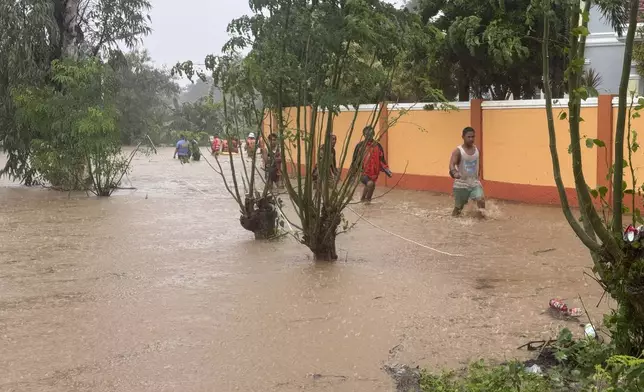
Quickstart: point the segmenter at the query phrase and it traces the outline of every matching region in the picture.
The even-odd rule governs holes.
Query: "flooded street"
[[[19,186],[0,179],[0,391],[78,392],[87,391],[157,392],[166,391],[391,391],[394,385],[381,366],[394,363],[455,367],[477,358],[502,360],[526,355],[515,349],[528,341],[552,337],[564,325],[579,333],[577,323],[553,319],[546,311],[550,297],[563,297],[577,307],[579,294],[597,320],[605,308],[595,309],[602,290],[582,273],[591,267],[589,256],[566,223],[559,208],[492,202],[490,220],[452,219],[450,196],[395,190],[369,206],[353,206],[372,223],[411,240],[463,257],[445,256],[386,233],[363,221],[338,240],[338,263],[314,263],[309,250],[289,236],[275,242],[258,242],[240,226],[238,208],[217,176],[204,161],[182,166],[172,158],[173,149],[161,149],[158,156],[137,156],[129,179],[136,189],[102,199]],[[346,217],[353,222],[358,216],[348,210]]]

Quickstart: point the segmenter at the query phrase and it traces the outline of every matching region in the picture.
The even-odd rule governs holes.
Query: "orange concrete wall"
[[[378,133],[387,130],[381,141],[394,176],[390,179],[381,178],[380,184],[390,186],[397,184],[400,189],[409,189],[451,192],[452,180],[447,174],[450,154],[461,141],[461,130],[467,126],[473,126],[477,132],[477,144],[481,152],[482,182],[487,197],[541,204],[559,204],[559,196],[554,183],[544,100],[485,102],[474,100],[470,102],[454,104],[460,109],[447,111],[423,110],[424,105],[389,105],[378,120],[376,106],[362,108],[358,111],[341,111],[333,121],[334,133],[338,138],[336,149],[339,162],[346,145],[347,158],[342,168],[349,167],[354,146],[361,140],[363,126],[374,125]],[[609,163],[613,158],[613,143],[616,118],[616,110],[611,96],[602,96],[598,99],[586,101],[580,115],[585,120],[580,124],[582,138],[601,139],[607,144],[607,148],[596,147],[587,149],[585,139],[581,141],[584,172],[589,187],[611,186],[606,179]],[[567,121],[558,119],[559,113],[566,108],[565,100],[561,100],[554,109],[560,165],[567,196],[572,205],[576,204],[571,156],[568,151],[570,139]],[[632,156],[640,184],[644,184],[644,147]],[[632,120],[633,130],[644,132],[644,117]],[[326,128],[326,117],[319,119],[317,133]],[[625,171],[625,179],[630,181],[630,174]],[[288,110],[293,119],[293,109]],[[352,128],[353,136],[347,138]]]
[[[337,143],[336,148],[338,164],[347,170],[350,166],[355,145],[362,140],[362,132],[365,126],[369,125],[373,126],[377,134],[382,133],[378,121],[380,114],[378,107],[373,104],[356,110],[343,108],[339,113],[333,114],[333,132],[337,137]],[[311,136],[315,147],[323,143],[330,113],[321,111],[316,113],[316,120],[315,129],[311,131],[311,121],[312,111],[310,107],[302,107],[299,114],[300,118],[299,128],[301,133]],[[286,108],[283,113],[283,117],[287,134],[295,135],[298,127],[297,120],[298,108]],[[294,165],[297,160],[297,141],[293,138],[285,143],[286,150],[284,155],[286,160]],[[304,168],[306,163],[305,144],[302,137],[299,141],[301,151],[301,164]],[[268,114],[264,120],[263,128],[267,136],[271,119]],[[273,132],[277,132],[277,119],[273,116]],[[318,154],[315,148],[313,154]]]
[[[485,153],[487,158],[485,162],[485,179],[498,182],[544,186],[554,186],[546,113],[544,109],[533,108],[483,109],[483,121]],[[575,187],[572,172],[572,157],[568,151],[570,144],[570,135],[567,120],[559,120],[557,116],[561,109],[554,109],[558,151],[563,182],[566,187]],[[582,160],[587,184],[592,188],[596,187],[597,168],[596,151],[585,146],[582,140]],[[590,138],[597,138],[597,108],[582,108],[581,116],[585,121],[581,123],[581,135]]]
[[[633,152],[631,158],[633,166],[635,170],[636,188],[644,184],[644,148],[640,147],[637,152]],[[634,118],[633,119],[631,114],[631,128],[632,132],[636,133],[637,143],[644,147],[644,117]],[[626,126],[624,140],[624,159],[629,163],[628,132],[628,112],[627,110]],[[613,125],[613,138],[612,142],[606,141],[606,143],[612,145],[613,155],[615,150],[614,141],[614,136],[616,128],[618,107],[614,107],[612,119]],[[624,168],[624,179],[627,183],[629,188],[632,188],[632,177],[630,168]],[[644,111],[639,114],[644,116]],[[634,137],[633,133],[630,137]]]
[[[342,155],[346,149],[346,158],[344,161],[343,168],[349,168],[353,152],[355,145],[362,140],[362,132],[365,126],[370,125],[374,126],[375,132],[381,132],[377,120],[379,114],[376,109],[372,110],[367,108],[358,110],[344,110],[334,115],[333,126],[333,133],[337,138],[336,148],[338,164],[342,164]],[[315,129],[313,135],[313,141],[316,146],[324,143],[323,138],[324,138],[329,117],[329,113],[325,112],[317,112]],[[294,134],[296,128],[296,109],[290,108],[285,111],[284,117],[287,124],[286,129]],[[304,109],[301,110],[300,125],[302,131],[311,135],[311,110],[309,107],[306,112],[306,121],[304,121]],[[297,143],[287,143],[287,147],[290,151],[295,162]],[[304,151],[302,154],[302,164],[304,164]],[[302,141],[301,145],[303,149],[304,144]],[[288,154],[285,155],[290,160]]]
[[[396,173],[403,173],[407,167],[406,173],[412,175],[439,176],[446,176],[448,172],[449,158],[451,153],[462,141],[461,134],[463,128],[470,125],[470,114],[468,109],[448,112],[436,110],[429,111],[423,110],[402,111],[392,110],[389,114],[390,125],[388,133],[388,162],[391,170]]]

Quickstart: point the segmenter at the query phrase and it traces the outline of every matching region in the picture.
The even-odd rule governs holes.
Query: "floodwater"
[[[0,184],[0,391],[76,392],[85,391],[161,392],[166,391],[392,391],[393,384],[381,366],[395,363],[452,368],[480,358],[500,360],[527,356],[516,348],[530,340],[551,338],[562,325],[580,334],[578,323],[553,318],[546,310],[551,297],[562,297],[579,306],[579,294],[597,321],[605,307],[594,308],[601,295],[599,287],[582,273],[590,268],[590,259],[565,222],[558,208],[491,202],[491,219],[450,218],[451,199],[445,195],[395,190],[368,206],[351,207],[385,232],[364,221],[338,239],[340,259],[337,263],[314,263],[307,249],[288,236],[276,242],[258,242],[238,224],[238,209],[226,192],[221,180],[204,161],[182,166],[172,158],[172,149],[161,149],[158,156],[137,156],[129,179],[135,188],[105,199],[21,187],[4,179]],[[423,247],[417,243],[461,256],[448,256]],[[347,218],[354,221],[358,216],[349,210]]]

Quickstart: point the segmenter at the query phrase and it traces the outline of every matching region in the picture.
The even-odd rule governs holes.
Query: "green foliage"
[[[296,1],[291,4],[286,1],[276,1],[271,4],[258,1],[250,2],[255,15],[238,19],[230,23],[229,30],[234,36],[225,48],[233,51],[249,47],[251,51],[247,57],[255,85],[262,97],[271,106],[279,104],[285,107],[303,103],[335,108],[344,105],[354,105],[378,101],[384,90],[389,90],[388,71],[402,54],[404,33],[407,21],[402,12],[390,5],[380,1],[357,0],[341,5],[332,1]],[[301,90],[303,82],[308,82],[308,88]],[[271,12],[268,18],[261,11]]]
[[[141,37],[148,35],[152,30],[148,23],[152,20],[147,13],[151,8],[152,4],[149,0],[95,0],[86,3],[86,8],[80,10],[85,13],[81,19],[80,29],[83,33],[83,41],[90,50],[89,55],[96,56],[106,51],[120,51],[118,47],[134,48],[140,41]],[[64,0],[52,0],[56,3]]]
[[[118,126],[121,132],[121,142],[132,145],[142,140],[147,134],[156,143],[169,143],[166,123],[172,121],[173,111],[172,103],[179,93],[179,86],[173,81],[169,72],[154,68],[147,52],[143,51],[134,51],[121,56],[117,53],[111,57],[109,62],[115,70],[115,76],[119,85],[116,102],[116,107],[119,113]]]
[[[434,375],[424,371],[421,380],[421,391],[426,392],[506,392],[510,391],[525,392],[545,392],[551,390],[546,379],[539,375],[526,372],[523,364],[516,362],[498,366],[488,366],[481,360],[471,365],[464,376],[460,377],[454,373],[445,373],[441,375]]]
[[[306,167],[306,173],[298,173],[294,182],[285,181],[285,187],[301,222],[302,235],[296,237],[311,249],[317,259],[337,260],[335,241],[343,216],[343,210],[350,201],[357,186],[360,167],[355,164],[345,178],[335,178],[330,170],[321,170],[318,183],[313,182],[312,170],[317,162],[324,167],[331,167],[330,137],[333,132],[333,119],[343,107],[356,109],[360,104],[382,102],[385,97],[390,97],[392,83],[412,42],[418,42],[418,36],[407,37],[406,33],[421,26],[417,20],[412,27],[410,15],[385,2],[376,0],[358,0],[346,2],[327,0],[277,0],[269,2],[254,0],[249,3],[254,15],[237,19],[230,24],[229,31],[234,35],[225,49],[233,54],[239,49],[251,49],[242,64],[249,82],[260,94],[264,103],[274,114],[277,121],[271,130],[277,135],[283,157],[281,171],[287,173],[287,160],[293,162],[296,167]],[[348,142],[355,128],[355,120],[350,127],[343,151],[337,151],[339,167],[345,160],[349,152]],[[380,112],[374,110],[370,123],[376,124]],[[295,107],[290,117],[284,113],[287,107]],[[321,156],[319,161],[314,158],[318,150]]]
[[[205,81],[198,79],[192,83],[183,88],[179,100],[180,103],[193,103],[205,97],[212,97],[214,102],[221,102],[222,96],[220,89],[214,85],[212,78],[208,77]]]
[[[588,378],[594,373],[595,369],[598,364],[603,364],[615,351],[614,345],[602,343],[596,339],[586,338],[575,340],[570,330],[564,328],[560,333],[553,347],[554,352],[554,356],[560,366],[553,369],[551,376],[553,382],[558,382],[561,386],[575,382],[582,378]]]
[[[571,10],[569,24],[571,33],[566,51],[569,60],[565,75],[569,97],[567,119],[570,131],[570,150],[572,157],[572,167],[580,210],[580,218],[576,218],[570,208],[564,185],[561,178],[552,105],[553,94],[549,86],[549,61],[543,61],[543,76],[545,81],[546,109],[554,176],[565,217],[577,236],[590,251],[598,284],[618,303],[617,309],[605,320],[618,354],[641,355],[644,349],[644,297],[644,257],[642,241],[627,242],[623,236],[623,216],[630,211],[633,225],[642,222],[641,210],[636,206],[637,196],[643,195],[632,162],[633,154],[639,150],[637,133],[632,127],[631,120],[640,116],[638,112],[644,105],[644,100],[636,103],[633,95],[629,106],[627,100],[627,94],[634,42],[640,5],[639,0],[601,0],[596,2],[586,1],[582,11],[577,2],[567,3]],[[609,169],[608,179],[613,184],[610,205],[605,199],[608,189],[600,187],[594,190],[589,188],[585,180],[581,154],[581,142],[580,123],[584,120],[580,117],[581,103],[593,93],[588,71],[584,74],[585,43],[591,5],[596,5],[604,14],[611,16],[610,23],[628,26],[625,42],[620,85],[614,148],[614,162],[606,162]],[[535,11],[542,13],[544,20],[544,42],[549,42],[552,18],[556,18],[559,2],[551,0],[535,1]],[[599,140],[586,138],[586,147],[606,148],[605,142]],[[549,57],[549,45],[542,45],[543,60]],[[623,178],[626,167],[630,169],[630,182]],[[600,214],[592,199],[599,199],[602,210]],[[630,208],[625,205],[630,200]],[[628,16],[626,24],[624,14]]]
[[[403,46],[406,50],[400,53],[399,63],[400,71],[394,77],[390,94],[385,98],[389,101],[398,102],[446,102],[448,96],[452,97],[456,91],[453,85],[453,81],[449,73],[452,66],[445,61],[445,49],[446,45],[445,36],[441,31],[431,24],[422,23],[421,14],[404,11],[396,11],[402,28],[401,36],[404,41]]]
[[[599,73],[595,69],[591,68],[588,68],[583,71],[582,78],[582,83],[587,89],[590,97],[595,97],[599,96],[599,87],[602,83],[603,79]]]
[[[52,78],[58,87],[26,88],[15,90],[13,96],[17,109],[17,120],[20,125],[32,129],[38,137],[31,140],[32,167],[43,179],[54,187],[66,190],[88,190],[100,196],[109,196],[118,185],[123,174],[127,170],[129,162],[121,155],[120,136],[117,126],[117,113],[114,100],[117,86],[113,71],[95,58],[80,62],[68,61],[55,61],[52,65]]]
[[[63,60],[66,55],[73,55],[72,59],[81,58],[85,59],[96,56],[107,58],[124,46],[131,48],[144,35],[150,33],[148,10],[151,4],[146,0],[106,0],[86,1],[72,0],[46,0],[42,1],[0,1],[0,64],[0,144],[9,157],[7,163],[0,173],[22,181],[29,185],[33,182],[34,168],[30,167],[30,158],[33,139],[42,139],[37,130],[28,126],[29,122],[18,121],[16,117],[16,104],[12,97],[12,90],[39,89],[54,89],[58,87],[54,79],[51,65],[53,60]]]
[[[203,132],[209,135],[220,135],[223,131],[224,126],[223,121],[223,104],[214,102],[209,96],[198,100],[192,103],[187,102],[182,104],[176,103],[169,122],[166,126],[174,135],[178,131]]]
[[[248,133],[252,131],[260,138],[264,137],[261,124],[265,111],[254,84],[257,80],[251,74],[250,62],[243,60],[234,53],[220,56],[208,55],[205,60],[206,69],[210,72],[210,78],[202,71],[196,71],[191,61],[179,63],[171,70],[173,74],[185,75],[192,81],[196,74],[202,83],[209,81],[213,84],[210,96],[205,100],[199,100],[195,103],[204,108],[206,113],[216,118],[218,130],[214,133],[231,143],[233,139],[243,140]],[[275,184],[268,178],[263,177],[258,165],[257,154],[251,154],[251,163],[247,163],[244,155],[240,154],[238,160],[234,155],[229,155],[228,163],[232,179],[225,175],[217,153],[215,157],[216,167],[212,166],[218,173],[231,197],[238,203],[241,212],[240,223],[245,229],[254,233],[256,239],[273,239],[279,234],[279,227],[284,227],[284,222],[277,213],[282,207],[282,200],[271,193]],[[214,91],[221,91],[221,103],[213,104]],[[272,150],[266,154],[272,159],[274,155]],[[263,191],[259,191],[263,182]],[[184,103],[183,108],[190,107]]]
[[[607,362],[605,366],[598,366],[593,380],[596,387],[591,391],[622,392],[640,391],[644,390],[644,360],[637,358],[626,356],[612,356]]]
[[[633,60],[635,64],[637,71],[639,75],[644,75],[644,42],[638,42],[634,44],[633,51]],[[641,37],[644,36],[644,31],[641,27],[637,34]]]
[[[572,367],[567,367],[566,372],[570,377],[563,382],[561,375],[562,367],[556,367],[546,370],[545,374],[534,374],[526,371],[524,365],[518,362],[494,366],[488,366],[481,362],[473,363],[464,374],[460,375],[453,372],[436,375],[423,371],[419,388],[424,392],[508,392],[512,391],[523,392],[568,392],[572,391],[587,392],[638,392],[644,389],[644,360],[627,356],[611,356],[602,362],[596,364],[590,372],[580,371]]]
[[[515,361],[499,365],[487,365],[481,361],[474,363],[463,372],[450,372],[437,375],[426,371],[422,373],[420,385],[422,391],[431,392],[504,392],[509,391],[572,392],[636,392],[644,389],[644,360],[628,356],[614,355],[615,347],[610,344],[603,344],[594,339],[588,338],[574,340],[569,330],[563,329],[552,349],[558,364],[548,368],[541,367],[541,374],[528,372],[525,365]]]
[[[432,50],[417,53],[414,63],[426,61],[422,58],[431,59],[432,68],[429,74],[432,81],[446,92],[448,99],[457,96],[462,101],[468,101],[471,95],[477,98],[508,99],[511,93],[515,99],[533,98],[541,86],[541,67],[540,38],[542,30],[540,16],[531,15],[532,0],[505,1],[492,0],[474,1],[417,0],[408,6],[419,14],[431,33],[429,40]],[[565,64],[564,49],[553,40],[551,47],[551,61],[557,96],[563,96],[559,87],[563,82],[563,71]],[[567,40],[566,24],[560,20],[556,32],[558,40]],[[561,12],[558,17],[565,18],[567,13]]]
[[[639,302],[639,297],[644,280],[644,254],[641,240],[622,245],[625,260],[617,262],[611,262],[603,261],[603,265],[595,266],[594,271],[600,274],[600,282],[603,288],[611,293],[612,298],[618,301],[619,307],[605,317],[605,323],[611,333],[614,343],[619,349],[620,353],[639,355],[644,347],[644,319],[641,314]],[[631,225],[636,226],[643,224],[642,210],[638,204],[638,199],[644,195],[644,186],[639,184],[637,173],[633,161],[633,155],[639,151],[638,133],[633,129],[631,120],[639,117],[639,112],[644,106],[644,99],[634,99],[636,94],[632,93],[630,103],[627,109],[626,140],[627,157],[619,166],[630,171],[630,181],[624,180],[619,188],[621,197],[630,196],[628,208],[624,203],[621,213],[630,214]],[[605,216],[611,212],[611,206],[604,200],[607,193],[606,186],[590,193],[595,199],[599,199]],[[610,168],[607,180],[611,178],[617,164],[613,163]],[[595,144],[604,148],[603,142],[594,138]],[[604,222],[610,222],[605,217]]]

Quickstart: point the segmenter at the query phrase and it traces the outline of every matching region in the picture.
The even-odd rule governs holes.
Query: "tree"
[[[91,59],[78,62],[72,60],[54,61],[52,65],[52,80],[56,83],[56,87],[50,86],[17,89],[13,92],[18,124],[27,128],[35,130],[40,137],[31,141],[33,167],[43,180],[62,190],[88,190],[98,196],[109,196],[117,187],[130,164],[133,154],[127,159],[121,155],[120,133],[117,124],[118,115],[115,102],[117,85],[113,70],[96,59]]]
[[[209,78],[202,72],[195,71],[191,61],[179,63],[173,68],[172,73],[185,74],[192,82],[195,72],[203,83],[209,80],[213,82],[212,91],[216,88],[221,91],[221,104],[214,104],[211,97],[207,97],[207,105],[202,107],[208,110],[209,116],[204,116],[205,119],[216,116],[222,128],[217,130],[216,135],[221,136],[231,145],[235,138],[243,138],[249,131],[253,131],[262,139],[262,121],[265,111],[265,107],[258,107],[256,103],[260,102],[251,73],[250,63],[234,53],[221,56],[208,55],[205,60],[206,69],[212,74]],[[230,178],[226,175],[219,158],[218,152],[214,154],[216,165],[212,167],[220,176],[227,190],[240,208],[240,223],[243,228],[254,233],[256,239],[271,239],[278,235],[279,216],[278,211],[280,200],[272,192],[274,185],[270,178],[264,178],[258,168],[257,154],[259,145],[245,145],[252,160],[247,164],[244,154],[240,154],[238,159],[232,153],[232,149],[228,149],[228,167],[231,174]],[[193,108],[192,104],[184,103],[182,108]]]
[[[189,103],[177,104],[174,109],[174,113],[169,127],[174,130],[184,130],[205,132],[210,135],[214,135],[222,133],[224,125],[223,103],[215,103],[211,97],[204,97],[193,103]]]
[[[179,86],[172,79],[170,72],[158,69],[152,66],[150,57],[146,51],[133,51],[121,56],[116,56],[110,62],[116,70],[115,76],[119,87],[115,104],[119,114],[118,127],[121,132],[121,141],[125,144],[135,144],[148,135],[157,143],[161,141],[161,132],[170,114],[173,110],[172,103],[179,93]]]
[[[401,19],[401,24],[405,29],[404,33],[408,44],[406,51],[402,53],[400,64],[400,71],[394,77],[391,94],[386,98],[390,101],[401,102],[442,102],[453,99],[457,93],[453,77],[454,65],[444,60],[448,48],[445,34],[431,24],[422,23],[421,16],[417,13],[404,11],[397,13]]]
[[[341,107],[355,108],[354,117],[342,150],[338,152],[338,163],[341,168],[349,154],[349,145],[356,123],[358,105],[367,102],[380,102],[390,93],[392,80],[399,66],[404,50],[408,48],[406,16],[391,5],[378,0],[335,1],[331,0],[278,0],[268,1],[252,0],[249,5],[254,14],[232,21],[228,30],[234,35],[226,47],[229,51],[236,48],[251,49],[247,57],[253,78],[264,103],[275,118],[270,130],[277,135],[283,156],[282,172],[287,174],[289,160],[296,168],[294,181],[285,181],[286,190],[300,222],[292,225],[301,231],[296,237],[310,249],[317,260],[336,260],[338,256],[335,245],[336,236],[349,226],[343,217],[343,211],[351,200],[358,183],[364,149],[358,152],[356,162],[344,177],[334,176],[331,170],[319,170],[318,180],[314,183],[312,173],[317,162],[320,168],[331,168],[333,154],[330,143],[334,121]],[[374,126],[378,121],[380,110],[372,112],[370,124]],[[387,129],[381,129],[379,137]]]
[[[644,75],[644,43],[640,41],[644,36],[644,28],[639,28],[636,34],[639,39],[634,43],[633,52],[633,59],[636,65],[637,73],[640,75]]]
[[[220,103],[222,100],[221,92],[219,88],[213,84],[212,77],[206,77],[205,81],[200,78],[197,79],[183,89],[179,99],[179,103],[193,103],[203,98],[210,97],[212,98],[214,103]]]
[[[622,1],[618,0],[587,0],[582,11],[576,1],[566,2],[571,17],[569,23],[571,33],[568,47],[567,89],[569,96],[568,113],[562,112],[559,119],[567,119],[570,130],[570,147],[575,185],[580,207],[581,223],[576,219],[570,207],[561,178],[552,102],[553,95],[549,84],[549,45],[543,45],[543,75],[545,87],[547,120],[554,176],[564,215],[575,233],[590,251],[594,265],[593,270],[601,286],[617,301],[618,307],[606,321],[612,333],[612,339],[621,353],[639,356],[644,348],[644,288],[644,255],[641,251],[641,243],[630,241],[623,233],[623,216],[630,211],[634,225],[643,220],[633,198],[631,211],[624,206],[624,196],[642,194],[634,178],[631,187],[624,179],[624,167],[632,167],[631,153],[639,147],[632,138],[634,134],[627,124],[627,118],[638,116],[638,112],[632,113],[627,104],[628,85],[639,7],[639,0]],[[593,4],[597,4],[621,35],[623,26],[627,26],[624,55],[619,93],[619,100],[614,149],[614,160],[610,169],[612,176],[612,205],[605,198],[610,190],[605,187],[590,189],[585,181],[581,156],[580,114],[581,102],[589,96],[591,88],[584,84],[583,70],[585,46],[590,9]],[[543,14],[544,32],[543,43],[550,40],[551,21],[555,14],[552,0],[543,0],[535,7]],[[603,219],[593,202],[593,197],[603,206],[610,217]],[[586,143],[590,146],[605,147],[605,141],[588,139]],[[627,133],[629,160],[624,160],[625,140]],[[638,104],[637,110],[642,109],[643,101]]]
[[[21,85],[39,86],[46,83],[50,62],[54,57],[59,34],[57,25],[53,17],[53,7],[51,2],[36,2],[30,4],[14,1],[8,2],[0,2],[0,38],[0,99],[0,144],[8,154],[8,160],[0,175],[5,174],[23,181],[29,186],[33,181],[33,173],[28,164],[29,149],[32,135],[30,131],[16,122],[15,113],[15,106],[11,96],[11,90]]]
[[[33,129],[25,128],[24,121],[21,125],[16,122],[15,104],[10,93],[14,89],[26,86],[34,87],[57,86],[51,75],[53,60],[77,60],[95,56],[106,58],[112,52],[118,52],[119,45],[131,47],[144,35],[150,32],[148,24],[149,18],[146,13],[150,6],[148,0],[62,0],[24,1],[11,0],[0,3],[0,23],[3,27],[0,31],[0,113],[0,140],[9,160],[0,173],[22,181],[31,185],[35,173],[30,165],[31,141],[42,137]]]
[[[460,101],[468,101],[471,96],[479,98],[489,97],[498,100],[508,99],[511,94],[516,99],[533,98],[541,87],[540,50],[541,25],[539,19],[534,19],[526,23],[526,13],[530,8],[532,0],[503,1],[493,0],[477,1],[416,0],[407,3],[407,7],[420,15],[423,22],[437,31],[431,41],[434,48],[432,80],[446,92],[448,98],[454,98],[457,94]],[[566,23],[561,23],[562,19],[556,19],[552,28],[557,38],[551,41],[551,77],[555,96],[562,97],[563,71],[565,67],[564,47],[558,42],[567,38]],[[557,17],[565,18],[564,14],[558,13]],[[416,57],[416,61],[422,61],[422,57]]]

